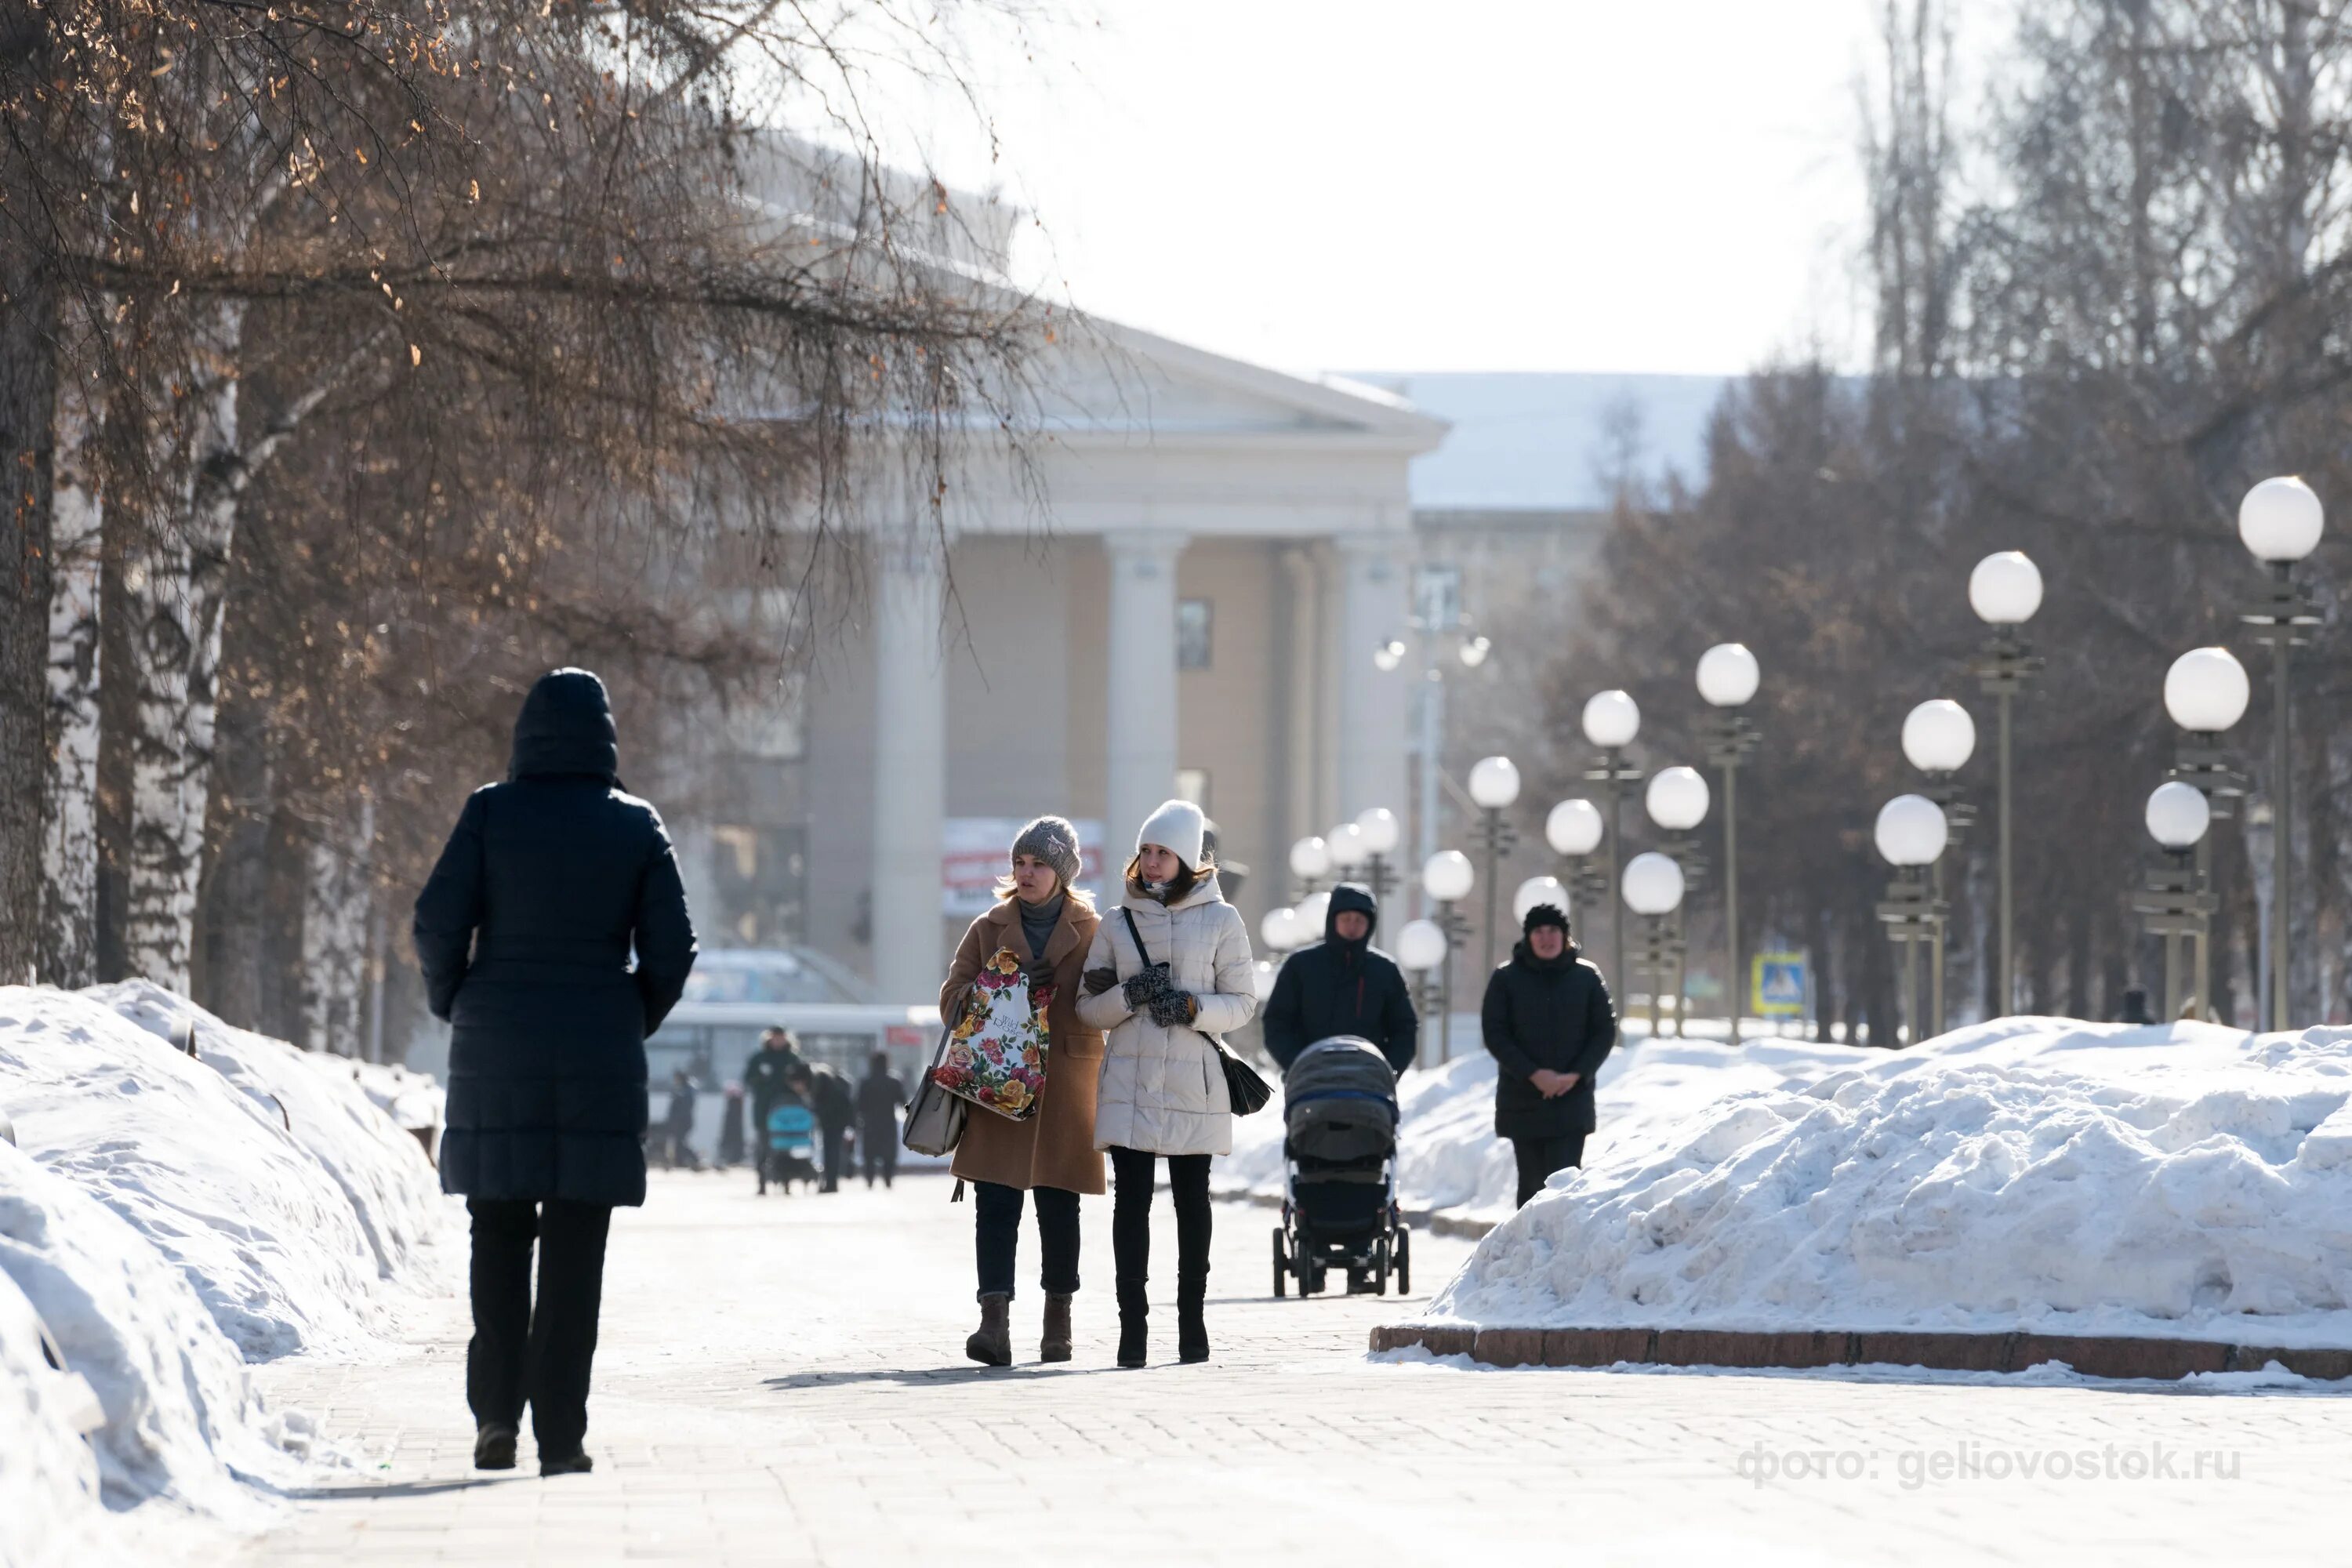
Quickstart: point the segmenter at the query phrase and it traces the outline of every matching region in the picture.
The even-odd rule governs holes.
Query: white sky
[[[1513,370],[1730,373],[1815,343],[1847,360],[1864,344],[1853,253],[1861,228],[1857,86],[1874,47],[1873,0],[1097,0],[1091,17],[1045,34],[1034,59],[993,47],[982,57],[979,82],[1003,144],[993,170],[971,123],[943,114],[925,139],[941,174],[968,187],[998,184],[1043,221],[1045,242],[1024,259],[1087,309],[1217,350],[1293,369]]]

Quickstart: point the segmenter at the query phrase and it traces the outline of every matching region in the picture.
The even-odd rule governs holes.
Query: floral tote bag
[[[1025,1121],[1034,1114],[1045,1079],[1048,1028],[1046,1015],[1054,992],[1050,984],[1031,987],[1021,963],[1010,949],[1000,949],[980,970],[961,1014],[950,1030],[941,1060],[932,1070],[932,1080],[944,1091],[1013,1121]]]

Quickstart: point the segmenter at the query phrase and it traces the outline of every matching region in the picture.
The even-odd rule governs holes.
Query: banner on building
[[[1028,818],[950,817],[943,824],[942,914],[968,920],[986,911],[994,900],[996,884],[1008,873],[1010,846]],[[1080,837],[1082,868],[1078,886],[1081,890],[1096,896],[1101,884],[1103,825],[1097,819],[1073,819]]]

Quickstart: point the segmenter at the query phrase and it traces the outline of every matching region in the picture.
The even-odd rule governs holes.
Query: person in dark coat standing
[[[1523,1206],[1558,1170],[1580,1165],[1585,1137],[1596,1129],[1593,1079],[1616,1040],[1616,1018],[1608,988],[1598,969],[1570,941],[1569,918],[1554,905],[1531,908],[1510,960],[1494,971],[1482,1005],[1483,1042],[1499,1064],[1496,1102],[1496,1131],[1513,1142],[1518,1172],[1517,1202]]]
[[[1418,1023],[1401,969],[1387,954],[1370,946],[1378,918],[1378,904],[1368,888],[1345,882],[1332,890],[1323,942],[1294,952],[1283,963],[1262,1018],[1265,1043],[1271,1057],[1285,1071],[1309,1045],[1335,1036],[1357,1036],[1378,1047],[1394,1071],[1402,1072],[1415,1058]]]
[[[887,1188],[894,1183],[899,1139],[897,1112],[908,1102],[905,1083],[890,1072],[887,1054],[877,1050],[870,1057],[868,1071],[857,1089],[858,1134],[865,1178],[870,1190],[878,1173]]]
[[[823,1179],[820,1190],[824,1193],[837,1193],[841,1177],[845,1173],[847,1139],[856,1113],[856,1094],[839,1074],[828,1066],[819,1065],[808,1069],[810,1106],[819,1123],[823,1153]]]
[[[766,1134],[768,1115],[789,1089],[793,1078],[806,1068],[789,1031],[773,1026],[763,1033],[761,1046],[747,1061],[741,1077],[749,1100],[753,1141],[760,1153],[753,1161],[760,1195],[766,1194],[768,1173]]]
[[[671,843],[654,807],[620,789],[615,731],[604,684],[586,670],[559,669],[539,679],[516,723],[509,779],[472,794],[415,906],[414,933],[431,1012],[453,1025],[441,1172],[444,1191],[467,1196],[472,1225],[471,1295],[475,1330],[467,1352],[467,1397],[478,1424],[476,1464],[485,1469],[512,1468],[522,1409],[529,1404],[543,1475],[589,1470],[583,1442],[611,1209],[642,1205],[646,1192],[647,1065],[643,1044],[677,1001],[698,952]],[[534,1241],[539,1250],[539,1300],[530,1293]]]

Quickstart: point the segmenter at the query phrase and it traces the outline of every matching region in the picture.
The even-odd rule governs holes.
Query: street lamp
[[[1272,952],[1286,953],[1303,944],[1307,939],[1302,932],[1298,910],[1289,906],[1279,906],[1270,910],[1262,918],[1260,932],[1264,945]]]
[[[1315,890],[1316,885],[1329,872],[1331,862],[1328,843],[1322,837],[1310,835],[1298,839],[1291,847],[1288,855],[1288,865],[1299,882],[1299,896],[1303,897]]]
[[[1325,836],[1335,881],[1349,880],[1352,873],[1370,858],[1371,850],[1366,843],[1362,828],[1359,823],[1349,820],[1334,826]]]
[[[1557,803],[1546,819],[1545,837],[1550,847],[1569,861],[1567,882],[1575,900],[1598,903],[1610,892],[1605,875],[1591,866],[1589,859],[1604,837],[1605,824],[1599,810],[1589,800],[1575,798]]]
[[[1523,923],[1531,910],[1541,905],[1549,905],[1567,914],[1570,912],[1571,907],[1569,890],[1559,879],[1547,874],[1524,879],[1515,892],[1512,904],[1514,923]]]
[[[1485,968],[1490,974],[1495,966],[1497,878],[1499,859],[1516,846],[1516,834],[1502,814],[1517,800],[1521,787],[1518,771],[1507,757],[1496,755],[1483,758],[1473,766],[1467,790],[1483,815],[1477,834],[1486,859],[1486,896],[1485,949]]]
[[[2247,784],[2220,737],[2242,720],[2251,701],[2251,681],[2242,663],[2226,648],[2216,647],[2190,650],[2177,658],[2168,671],[2163,690],[2167,711],[2183,732],[2174,765],[2168,771],[2167,779],[2195,788],[2207,803],[2208,821],[2230,817]],[[2212,999],[2210,921],[2200,921],[2187,938],[2189,943],[2188,993],[2201,1016]],[[2200,831],[2194,841],[2194,893],[2212,894],[2211,835]],[[2168,973],[2171,968],[2171,942],[2167,938]]]
[[[1332,894],[1328,890],[1319,890],[1300,900],[1295,909],[1297,924],[1294,945],[1303,946],[1322,941],[1325,935]]]
[[[1278,975],[1279,966],[1269,960],[1261,959],[1255,962],[1253,968],[1253,981],[1255,993],[1261,1006],[1271,998]]]
[[[1600,784],[1604,795],[1608,848],[1606,892],[1621,886],[1622,859],[1622,791],[1626,784],[1641,782],[1642,772],[1625,763],[1623,752],[1639,733],[1640,710],[1632,696],[1620,689],[1599,692],[1588,700],[1581,713],[1581,729],[1586,739],[1601,755],[1582,775],[1589,782]],[[1612,977],[1622,976],[1625,963],[1623,918],[1612,914]]]
[[[1652,850],[1634,857],[1624,868],[1621,893],[1626,907],[1644,919],[1643,941],[1639,967],[1649,986],[1649,1037],[1654,1040],[1659,1036],[1660,994],[1667,975],[1675,969],[1679,942],[1668,918],[1681,904],[1685,889],[1683,869],[1670,856]]]
[[[1760,682],[1760,670],[1754,656],[1743,644],[1727,643],[1709,647],[1701,657],[1696,672],[1700,697],[1716,710],[1703,732],[1708,763],[1719,769],[1723,781],[1723,823],[1725,874],[1725,923],[1728,1043],[1738,1045],[1744,989],[1740,963],[1736,809],[1736,784],[1738,764],[1757,747],[1759,737],[1754,726],[1738,712],[1754,696]]]
[[[1426,1020],[1433,1004],[1450,1009],[1450,998],[1442,998],[1437,975],[1441,965],[1444,965],[1452,946],[1444,928],[1433,920],[1423,918],[1409,921],[1397,935],[1395,955],[1401,967],[1416,976],[1414,1005],[1419,1015]]]
[[[1696,891],[1703,879],[1705,865],[1694,831],[1704,819],[1710,803],[1710,793],[1704,776],[1687,765],[1663,769],[1650,779],[1643,797],[1646,813],[1666,837],[1665,850],[1684,872],[1685,894]],[[1686,1007],[1683,972],[1678,963],[1675,979],[1675,1018],[1676,1037],[1684,1036]],[[1686,904],[1678,906],[1675,917],[1677,957],[1687,951]]]
[[[1877,816],[1874,836],[1878,853],[1895,868],[1895,877],[1876,912],[1892,938],[1903,946],[1903,1014],[1914,1044],[1923,1037],[1917,1005],[1917,945],[1932,939],[1944,913],[1939,900],[1933,896],[1924,871],[1942,855],[1948,842],[1948,826],[1942,808],[1924,795],[1907,793],[1885,803]]]
[[[1401,838],[1401,825],[1394,812],[1384,806],[1374,806],[1364,811],[1356,820],[1361,841],[1368,852],[1369,879],[1375,899],[1384,902],[1397,878],[1387,858],[1396,850]]]
[[[1441,1058],[1450,1061],[1450,1028],[1452,1010],[1453,952],[1466,932],[1466,922],[1454,906],[1469,893],[1475,882],[1475,871],[1469,858],[1460,851],[1448,849],[1429,857],[1423,868],[1423,888],[1436,912],[1430,920],[1448,941],[1443,959],[1441,1030]]]
[[[2147,874],[2144,891],[2134,902],[2149,932],[2163,939],[2165,1023],[2181,1017],[2189,987],[2188,965],[2180,960],[2204,952],[2215,897],[2202,886],[2194,857],[2207,838],[2212,813],[2205,794],[2185,781],[2174,780],[2159,784],[2147,800],[2145,817],[2148,830],[2165,852],[2165,863]],[[2176,957],[2176,938],[2182,952]]]
[[[2041,607],[2044,585],[2038,567],[2021,552],[2011,551],[1986,556],[1972,572],[1968,591],[1972,609],[1994,629],[1974,668],[1985,691],[1998,702],[1998,763],[1999,1005],[2004,1016],[2014,1007],[2013,889],[2012,869],[2012,706],[2015,696],[2041,664],[2016,630]]]
[[[1907,761],[1929,778],[1925,795],[1945,811],[1949,844],[1957,845],[1964,830],[1974,824],[1973,810],[1961,802],[1954,774],[1972,758],[1977,733],[1972,716],[1957,701],[1941,698],[1919,704],[1905,718],[1901,743]],[[1938,917],[1930,944],[1928,1023],[1931,1032],[1940,1035],[1946,1027],[1947,938],[1948,921]],[[1945,858],[1939,854],[1932,867],[1931,894],[1938,908],[1946,907]]]
[[[2273,775],[2268,784],[2273,819],[2272,901],[2268,931],[2270,984],[2260,1026],[2266,1030],[2288,1027],[2290,887],[2292,827],[2290,649],[2306,641],[2301,629],[2320,624],[2315,605],[2293,577],[2293,567],[2315,550],[2324,529],[2324,511],[2318,497],[2299,477],[2263,479],[2248,492],[2239,510],[2239,531],[2242,542],[2271,574],[2265,595],[2240,619],[2255,628],[2255,640],[2273,650]]]
[[[1445,682],[1449,668],[1447,652],[1463,671],[1476,670],[1487,662],[1495,647],[1488,637],[1472,631],[1472,619],[1461,611],[1457,587],[1449,591],[1438,585],[1449,574],[1423,574],[1415,587],[1416,608],[1409,623],[1414,643],[1392,637],[1377,645],[1372,655],[1377,669],[1391,673],[1404,667],[1417,646],[1420,653],[1420,701],[1418,706],[1417,840],[1419,854],[1423,860],[1437,852],[1441,757],[1445,724]]]

